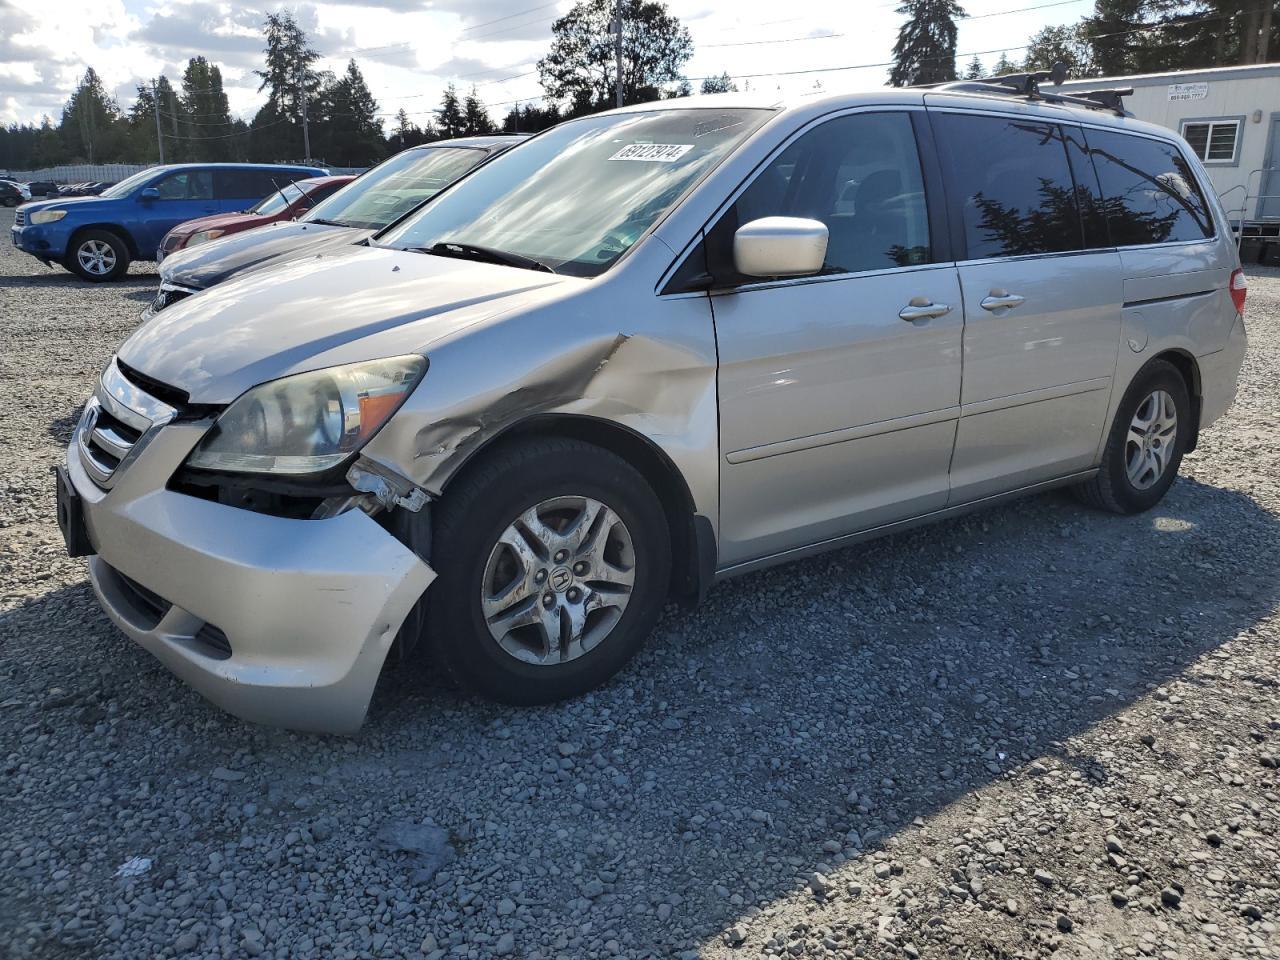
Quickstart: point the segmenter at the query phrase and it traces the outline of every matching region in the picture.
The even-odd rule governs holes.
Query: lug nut
[[[554,605],[554,596],[550,591],[543,596],[543,606],[549,609]]]
[[[566,594],[567,598],[570,602],[577,602],[581,595],[579,590],[575,587],[570,589]]]
[[[587,573],[588,569],[588,565],[585,561],[581,561],[573,565],[573,571],[575,575],[581,576]]]
[[[547,572],[545,569],[541,569],[536,572],[535,576],[535,580],[537,583],[541,583],[545,581],[547,577]]]
[[[562,549],[553,556],[556,563],[561,563],[568,558],[568,551]]]

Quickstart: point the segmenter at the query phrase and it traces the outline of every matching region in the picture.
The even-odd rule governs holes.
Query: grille
[[[106,485],[116,470],[142,436],[143,430],[121,419],[95,400],[90,400],[81,423],[80,443],[84,466],[94,481],[101,485]]]
[[[158,312],[190,296],[196,291],[163,283],[152,301],[150,308],[153,313]]]
[[[25,210],[19,208],[15,213],[15,225],[20,226],[24,226],[26,223],[27,215]]]

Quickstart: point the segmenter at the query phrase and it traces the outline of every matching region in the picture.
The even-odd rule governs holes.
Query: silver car
[[[378,675],[388,659],[422,654],[466,687],[505,703],[532,704],[580,694],[610,678],[639,649],[668,599],[697,600],[719,579],[1052,487],[1073,485],[1088,504],[1121,514],[1147,510],[1163,497],[1199,434],[1231,405],[1245,349],[1244,283],[1229,226],[1197,160],[1174,133],[1116,115],[1114,102],[960,87],[813,96],[783,103],[738,94],[636,106],[566,122],[502,154],[369,243],[242,277],[166,309],[124,342],[86,407],[59,478],[59,514],[72,554],[86,554],[97,597],[116,625],[209,699],[244,718],[301,729],[351,732],[362,723]]]

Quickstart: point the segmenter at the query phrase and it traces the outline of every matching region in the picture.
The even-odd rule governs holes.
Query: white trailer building
[[[1045,83],[1043,90],[1066,93],[1082,90],[1133,87],[1134,93],[1124,99],[1125,108],[1137,118],[1178,131],[1202,160],[1235,228],[1244,237],[1280,238],[1280,63],[1276,63],[1119,77],[1072,80],[1055,87]]]

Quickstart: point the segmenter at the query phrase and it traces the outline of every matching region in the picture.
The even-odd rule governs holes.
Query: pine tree
[[[385,144],[381,122],[377,116],[378,106],[356,62],[351,59],[343,75],[326,90],[322,98],[327,108],[327,123],[321,125],[326,161],[339,166],[361,166],[371,164],[385,156]]]
[[[465,128],[465,118],[458,97],[455,84],[449,83],[443,95],[441,105],[436,111],[436,116],[439,129],[443,138],[454,138],[462,135]]]
[[[494,130],[494,125],[486,109],[477,96],[477,91],[474,85],[465,99],[463,107],[463,129],[466,135],[470,136],[491,134]]]
[[[229,161],[237,158],[234,126],[230,115],[228,99],[224,90],[220,68],[201,55],[190,59],[182,77],[181,113],[185,115],[181,135],[186,142],[179,141],[180,153],[184,158],[208,161]]]
[[[1051,70],[1056,62],[1065,63],[1070,78],[1082,78],[1096,75],[1089,46],[1084,40],[1079,26],[1046,26],[1031,38],[1027,46],[1023,69],[1028,71]]]
[[[1021,69],[1020,65],[1009,58],[1006,52],[1002,52],[999,58],[995,64],[992,71],[992,76],[1001,76],[1007,74],[1019,72]]]
[[[893,52],[894,65],[890,73],[889,84],[897,87],[950,81],[956,79],[955,59],[957,35],[956,20],[966,15],[956,0],[905,0],[896,12],[909,18],[901,27]]]
[[[729,92],[738,92],[738,87],[726,71],[717,77],[710,77],[703,79],[700,89],[701,94],[709,94]]]
[[[64,108],[58,133],[70,157],[83,159],[92,164],[112,155],[123,142],[125,130],[116,127],[121,114],[116,103],[109,95],[93,67],[89,67]]]
[[[982,62],[978,56],[974,55],[966,69],[964,76],[965,79],[970,80],[980,79],[986,76]]]

